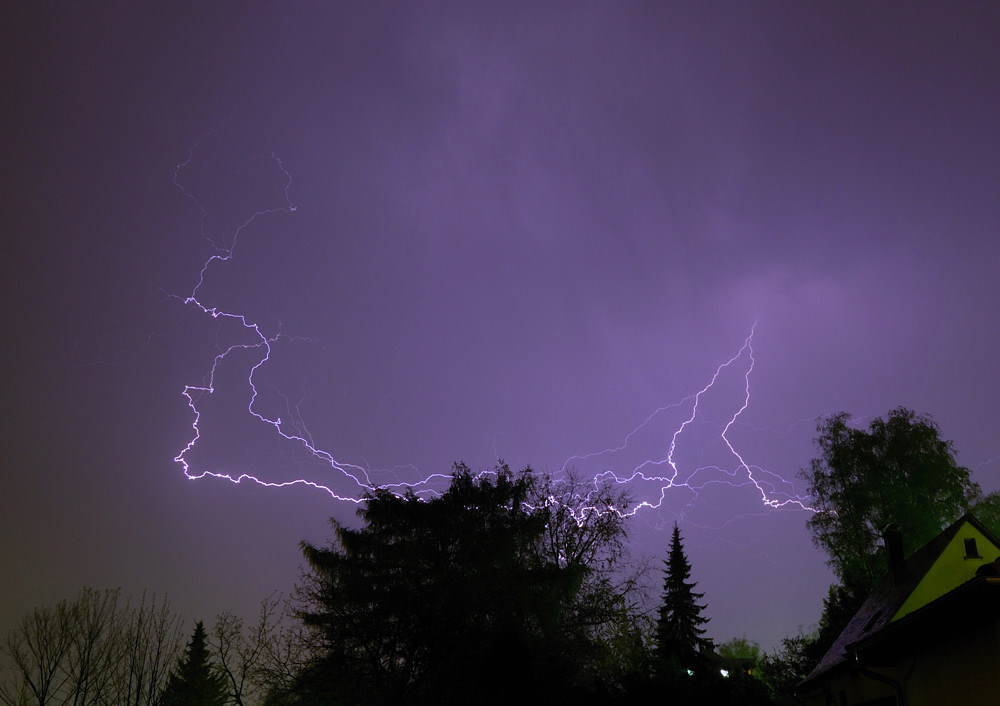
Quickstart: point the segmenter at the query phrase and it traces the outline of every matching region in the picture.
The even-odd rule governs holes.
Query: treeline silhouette
[[[35,609],[16,626],[0,647],[6,660],[0,675],[0,703],[19,706],[53,704],[155,706],[213,706],[225,704],[279,706],[465,704],[509,704],[522,702],[627,704],[636,702],[750,704],[773,703],[766,676],[784,666],[761,659],[759,647],[742,637],[716,649],[704,636],[706,619],[676,525],[664,563],[659,602],[648,600],[649,564],[632,560],[626,549],[628,525],[617,511],[629,503],[620,486],[536,475],[530,468],[514,473],[505,464],[477,475],[458,463],[447,491],[432,499],[376,489],[357,512],[363,524],[356,530],[331,520],[336,535],[331,547],[301,546],[309,567],[290,600],[266,599],[255,622],[225,612],[207,627],[198,621],[190,638],[164,599],[126,600],[115,591],[84,590],[74,599]]]

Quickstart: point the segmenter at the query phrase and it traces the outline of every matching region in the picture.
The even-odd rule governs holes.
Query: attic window
[[[965,549],[965,559],[975,559],[982,558],[978,552],[977,546],[975,538],[964,539]]]

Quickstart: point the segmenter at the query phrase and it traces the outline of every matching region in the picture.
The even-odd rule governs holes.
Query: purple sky
[[[193,435],[183,386],[202,384],[218,348],[252,340],[164,294],[189,295],[211,250],[199,231],[228,247],[235,228],[255,212],[286,206],[276,155],[293,180],[288,195],[298,210],[261,216],[241,231],[233,261],[209,267],[199,299],[303,340],[279,342],[258,377],[260,413],[281,416],[338,459],[368,468],[378,482],[412,481],[462,460],[483,469],[497,458],[557,474],[568,460],[587,478],[608,469],[625,476],[645,459],[665,459],[672,433],[690,414],[690,402],[663,411],[629,437],[655,411],[694,395],[754,330],[750,403],[727,435],[743,459],[784,494],[805,492],[795,475],[811,458],[816,417],[842,410],[870,418],[901,404],[933,416],[986,491],[1000,487],[997,350],[1000,345],[1000,6],[993,3],[557,3],[365,3],[226,8],[220,5],[99,10],[44,3],[5,10],[3,46],[3,329],[0,630],[35,604],[70,595],[83,585],[163,592],[192,621],[230,608],[247,612],[272,590],[288,591],[299,572],[298,540],[327,540],[329,515],[350,522],[355,507],[308,488],[276,490],[206,478],[189,482],[173,459]],[[701,484],[733,473],[741,487],[710,483],[697,495],[677,487],[632,522],[635,553],[664,557],[672,523],[679,519],[716,640],[745,635],[767,646],[816,622],[831,576],[805,530],[806,510],[766,508],[718,433],[743,404],[749,357],[745,354],[721,375],[673,455],[680,474]],[[202,438],[188,457],[194,469],[285,480],[299,476],[356,494],[340,473],[315,463],[247,413],[249,355],[232,355],[217,374],[215,394],[203,401]],[[206,218],[173,182],[176,166],[192,156],[177,179],[205,207]],[[634,499],[656,502],[659,486],[635,483]],[[573,459],[626,444],[620,452]]]

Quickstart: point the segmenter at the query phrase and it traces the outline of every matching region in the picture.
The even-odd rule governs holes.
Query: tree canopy
[[[291,703],[510,703],[527,688],[535,694],[586,688],[594,683],[607,656],[605,639],[619,615],[628,608],[627,587],[592,568],[590,561],[599,554],[612,563],[620,555],[623,520],[596,501],[569,513],[529,470],[514,474],[505,466],[477,476],[458,464],[447,492],[430,500],[377,489],[357,512],[364,526],[354,530],[332,520],[336,538],[333,547],[301,546],[310,568],[300,588],[300,616],[313,633],[314,657],[292,687]]]
[[[867,429],[851,427],[849,414],[842,412],[821,419],[817,426],[819,455],[799,475],[808,482],[815,514],[807,521],[814,542],[827,553],[830,564],[844,586],[866,594],[871,591],[886,572],[886,563],[880,552],[882,534],[888,525],[895,523],[901,530],[907,555],[923,545],[951,522],[960,517],[981,494],[978,485],[971,480],[969,470],[955,463],[953,442],[941,439],[939,428],[931,418],[901,407],[890,411],[886,417],[872,420]]]
[[[760,646],[756,641],[750,640],[745,636],[731,638],[717,646],[716,651],[719,656],[728,659],[743,659],[752,661],[755,664],[761,660],[763,654]]]
[[[775,699],[788,700],[795,684],[816,665],[888,570],[883,548],[883,535],[891,524],[900,530],[906,555],[913,553],[982,498],[980,488],[970,477],[970,471],[955,462],[953,442],[942,439],[939,428],[931,418],[901,407],[892,410],[883,418],[874,418],[865,429],[853,427],[849,413],[841,412],[818,420],[816,444],[819,453],[798,476],[807,481],[814,514],[807,522],[815,544],[827,553],[828,563],[839,579],[828,591],[815,633],[784,640],[782,652],[765,659],[762,671]]]
[[[995,491],[982,497],[972,506],[971,511],[981,522],[995,534],[1000,535],[1000,491]]]

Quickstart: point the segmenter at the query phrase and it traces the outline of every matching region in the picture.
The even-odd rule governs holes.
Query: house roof
[[[847,662],[848,648],[857,643],[864,643],[882,630],[902,606],[964,524],[968,523],[984,534],[992,542],[1000,548],[1000,540],[973,516],[967,514],[951,525],[905,560],[905,576],[895,580],[890,572],[868,598],[844,629],[818,664],[800,685],[804,687],[821,675]]]
[[[967,633],[971,630],[980,629],[1000,617],[1000,578],[996,577],[999,560],[990,566],[992,576],[979,571],[974,577],[922,607],[890,623],[878,632],[848,646],[849,652],[860,654],[860,658],[869,666],[891,665],[900,654],[909,654]]]

